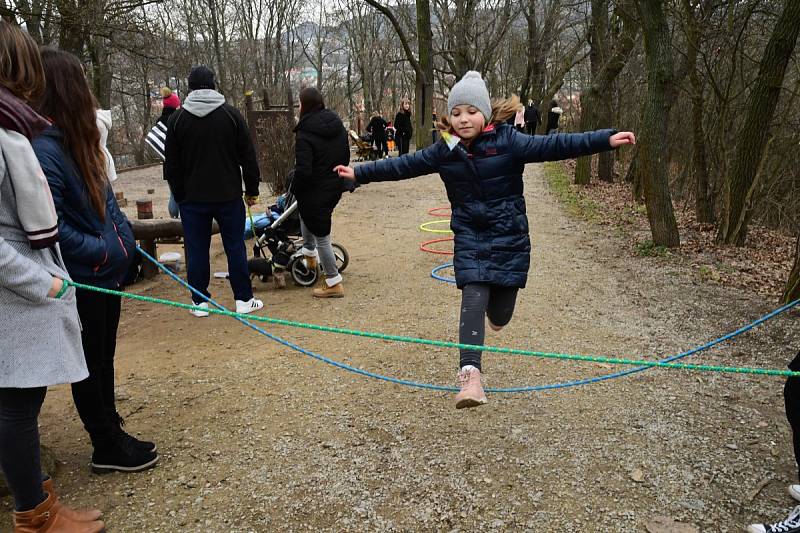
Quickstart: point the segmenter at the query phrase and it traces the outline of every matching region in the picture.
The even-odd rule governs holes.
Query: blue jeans
[[[244,239],[245,221],[245,209],[242,199],[232,201],[199,203],[187,202],[180,203],[180,211],[187,257],[187,276],[190,284],[207,297],[211,296],[208,290],[210,278],[210,258],[209,254],[211,239],[212,221],[217,220],[228,264],[229,280],[236,300],[247,301],[254,297],[247,262],[247,252]],[[203,299],[192,293],[193,303],[202,303]]]
[[[175,219],[180,218],[180,211],[178,202],[175,199],[171,192],[170,194],[168,204],[168,211],[171,218]]]

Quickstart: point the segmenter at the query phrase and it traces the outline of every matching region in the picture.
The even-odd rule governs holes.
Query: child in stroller
[[[254,257],[247,262],[251,276],[258,276],[264,283],[274,276],[276,285],[282,287],[283,272],[288,271],[297,285],[309,287],[315,284],[319,275],[318,268],[310,269],[306,266],[301,250],[303,243],[300,228],[300,221],[297,202],[291,192],[286,192],[278,197],[275,204],[271,205],[264,214],[247,221],[245,229],[245,238],[249,239],[256,235],[253,250]],[[341,244],[332,243],[339,271],[344,271],[349,262],[349,254]],[[290,184],[287,189],[291,189]]]

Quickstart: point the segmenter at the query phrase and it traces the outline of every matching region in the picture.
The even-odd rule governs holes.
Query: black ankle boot
[[[112,441],[95,448],[92,455],[91,468],[94,473],[101,474],[117,471],[122,472],[138,472],[154,467],[158,461],[158,454],[142,449],[134,444],[132,440],[120,436]]]
[[[154,453],[158,450],[154,442],[140,440],[129,434],[122,429],[125,424],[124,420],[116,411],[112,416],[118,430],[118,434],[120,438],[127,440],[135,447],[147,451]]]

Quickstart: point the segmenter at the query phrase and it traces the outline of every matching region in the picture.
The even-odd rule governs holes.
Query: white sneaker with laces
[[[787,491],[792,498],[798,501],[800,501],[800,485],[796,484],[793,484],[788,486]]]
[[[264,306],[263,301],[253,298],[248,301],[244,301],[236,300],[236,312],[242,314],[246,314],[262,309]]]
[[[211,314],[207,310],[209,306],[207,302],[204,302],[199,304],[191,303],[196,307],[201,308],[206,310],[192,309],[191,308],[190,312],[193,316],[201,318],[203,317],[207,317]]]
[[[800,533],[800,506],[798,506],[793,509],[788,518],[780,522],[773,524],[751,524],[747,529],[747,533]]]

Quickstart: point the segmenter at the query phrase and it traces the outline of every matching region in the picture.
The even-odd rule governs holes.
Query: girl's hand
[[[337,165],[333,170],[339,174],[340,178],[355,181],[355,175],[354,170],[352,167],[341,165]]]
[[[64,283],[62,279],[53,276],[50,291],[46,294],[50,298],[54,298],[62,292]]]
[[[620,132],[613,135],[609,138],[609,143],[612,148],[616,148],[623,145],[635,145],[636,141],[634,133],[630,132]]]

